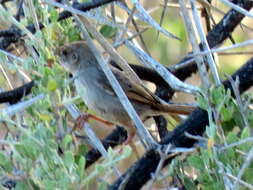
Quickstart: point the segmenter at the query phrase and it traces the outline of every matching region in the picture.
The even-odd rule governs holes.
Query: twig
[[[223,151],[230,148],[241,145],[242,144],[250,142],[253,142],[253,137],[249,137],[249,138],[244,139],[236,142],[234,143],[229,144],[219,148],[218,149],[217,147],[218,151]]]
[[[150,66],[158,72],[161,76],[168,84],[170,86],[175,90],[181,91],[192,94],[197,94],[201,91],[200,90],[199,88],[192,85],[186,84],[181,81],[177,78],[169,71],[162,65],[155,60],[144,52],[135,46],[130,42],[126,41],[125,43],[128,48],[133,51],[133,52],[139,60],[141,60],[145,65]]]
[[[233,49],[242,47],[251,45],[253,44],[253,40],[248,40],[240,43],[234,44],[233,45],[220,48],[213,49],[204,51],[194,54],[188,55],[188,57],[194,57],[200,55],[205,55],[209,53],[217,53],[227,51]]]
[[[46,96],[43,94],[41,94],[28,100],[24,101],[18,103],[7,107],[1,110],[0,109],[0,114],[3,116],[8,115],[9,116],[13,116],[15,114],[24,110],[28,107],[32,105],[39,100],[43,99]],[[3,120],[3,117],[0,119],[1,120]]]
[[[237,101],[237,105],[239,106],[241,116],[243,120],[245,126],[243,127],[249,127],[249,123],[247,117],[246,111],[245,109],[241,98],[240,95],[238,88],[239,84],[239,81],[238,76],[235,80],[235,81],[228,75],[226,75],[226,76],[230,82],[235,95],[236,101]]]
[[[242,177],[246,169],[247,169],[251,162],[253,158],[253,148],[251,148],[250,151],[249,151],[247,156],[237,175],[236,179],[233,186],[233,189],[237,189],[238,184]]]
[[[125,27],[123,28],[121,32],[117,33],[119,34],[117,35],[113,46],[115,46],[115,44],[118,44],[120,40],[121,42],[122,38],[124,38],[125,33],[126,33],[131,20],[132,20],[132,18],[136,9],[136,7],[133,7],[133,8],[127,19],[126,24],[125,22]]]
[[[94,131],[93,131],[88,123],[85,123],[83,127],[84,130],[88,137],[93,148],[97,149],[103,156],[105,159],[109,159],[109,156],[105,148],[98,137],[96,135]],[[71,115],[74,119],[77,119],[81,114],[77,107],[73,104],[67,104],[65,106]],[[118,169],[114,166],[113,169],[117,177],[121,176],[121,175]]]
[[[135,16],[139,18],[141,20],[147,23],[151,26],[165,35],[171,38],[173,38],[179,40],[179,38],[174,35],[163,28],[150,16],[140,4],[137,0],[132,0],[132,1],[139,13],[134,15]],[[130,10],[123,4],[119,2],[120,3],[116,3],[127,12],[130,14]]]
[[[212,30],[208,32],[207,39],[210,48],[212,48],[216,47],[220,45],[224,42],[224,40],[228,38],[230,34],[242,20],[245,16],[238,12],[233,9],[231,9],[221,20],[218,24],[216,24]],[[187,56],[180,61],[177,65],[173,66],[173,70],[177,70],[177,72],[189,72],[191,69],[191,73],[197,71],[197,68],[195,64],[191,64],[189,63],[194,63],[194,59],[190,58],[192,57],[187,57],[193,55],[191,51]],[[240,2],[242,1],[234,1],[241,5],[244,9],[249,10],[253,7],[253,1],[243,1],[243,3]],[[182,67],[181,63],[187,63],[187,65]]]
[[[242,8],[235,4],[230,2],[227,0],[219,0],[228,6],[234,9],[242,14],[251,18],[253,18],[253,14],[252,14],[248,11]]]
[[[196,27],[197,28],[203,49],[209,51],[210,49],[206,38],[205,35],[203,28],[201,24],[200,18],[197,11],[195,3],[197,2],[195,0],[191,0],[192,12],[193,12],[194,20]],[[208,64],[211,69],[215,82],[215,83],[217,86],[221,84],[221,82],[218,73],[217,68],[212,55],[211,53],[210,53],[206,55],[207,61]]]
[[[12,90],[13,88],[13,86],[4,68],[2,65],[2,62],[0,65],[0,69],[7,82],[7,83]]]
[[[222,175],[222,177],[224,185],[224,189],[227,190],[234,190],[233,187],[232,181],[225,175]],[[217,156],[214,156],[214,160],[216,163],[219,169],[219,173],[221,174],[225,173],[224,168],[225,168],[222,162],[220,162],[217,158]]]
[[[0,49],[0,53],[2,53],[8,57],[12,58],[19,61],[19,62],[24,63],[24,59],[20,57],[8,52],[4,50]]]
[[[238,55],[252,55],[253,53],[253,52],[249,51],[238,51],[236,52],[222,52],[218,53],[220,57],[221,56],[225,56]]]
[[[39,31],[40,30],[39,23],[35,8],[32,0],[28,0],[28,3],[29,9],[31,12],[31,16],[33,19],[34,25],[36,29],[36,31]]]
[[[168,0],[164,0],[164,4],[162,13],[160,19],[160,23],[159,23],[162,28],[162,26],[163,22],[167,7],[166,4],[167,6]],[[159,30],[157,33],[156,39],[160,38],[159,37]]]
[[[135,38],[135,37],[140,36],[150,28],[148,27],[146,28],[145,28],[142,30],[136,33],[135,33],[131,36],[130,37],[117,42],[118,43],[115,42],[113,46],[113,47],[117,48],[123,44],[127,41],[130,41]]]
[[[244,186],[250,190],[253,190],[253,185],[250,184],[245,182],[246,181],[241,180],[234,176],[228,173],[224,173],[226,172],[222,173],[222,174],[227,176],[233,180],[238,180],[238,183]]]
[[[150,182],[147,186],[147,189],[150,190],[152,189],[153,184],[154,184],[156,179],[157,179],[160,172],[163,167],[164,163],[167,158],[167,155],[170,151],[172,147],[172,145],[170,144],[168,144],[164,153],[160,151],[159,153],[161,158],[155,171],[154,174],[151,174],[152,178],[151,176],[151,180]]]
[[[196,38],[194,30],[192,24],[190,20],[190,17],[187,10],[185,6],[185,2],[182,0],[179,1],[183,17],[184,22],[187,29],[187,34],[192,46],[193,50],[194,53],[196,54],[200,52],[200,49],[197,43],[197,38]],[[200,73],[202,84],[205,90],[205,94],[210,86],[210,83],[208,78],[208,74],[205,66],[203,58],[201,56],[197,56],[196,55],[195,60],[197,64],[199,73]]]

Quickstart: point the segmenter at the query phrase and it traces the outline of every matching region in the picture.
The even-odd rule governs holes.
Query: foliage
[[[196,189],[198,187],[204,190],[222,189],[229,184],[224,184],[227,180],[234,184],[234,180],[225,174],[231,174],[232,176],[236,176],[245,162],[245,152],[250,152],[252,145],[252,140],[241,142],[250,138],[250,128],[245,126],[242,121],[242,116],[239,110],[240,109],[236,100],[231,97],[231,92],[225,90],[223,86],[212,88],[210,93],[211,95],[211,103],[205,98],[200,96],[198,99],[199,105],[203,108],[210,109],[209,102],[215,110],[215,111],[219,113],[219,122],[209,121],[212,125],[207,126],[206,132],[207,136],[205,146],[200,147],[199,151],[187,157],[185,162],[181,165],[177,165],[178,169],[174,169],[180,177],[186,189]],[[247,182],[252,185],[252,178],[249,177],[253,166],[251,163],[249,167],[245,170],[241,179]],[[251,110],[246,110],[246,117],[248,121],[251,117]],[[195,177],[191,176],[187,176],[181,171],[193,172]],[[244,101],[247,96],[242,96]]]
[[[109,157],[93,167],[92,171],[86,171],[85,165],[86,165],[85,155],[88,149],[87,145],[76,141],[77,138],[68,133],[68,128],[72,123],[67,122],[71,117],[65,118],[68,114],[66,110],[63,106],[65,103],[74,101],[83,108],[83,104],[79,97],[75,98],[73,83],[67,83],[68,73],[59,65],[54,53],[59,46],[69,42],[80,40],[81,38],[79,30],[71,18],[57,23],[58,14],[55,8],[48,6],[42,8],[40,4],[35,3],[36,11],[41,19],[48,27],[35,33],[35,39],[25,39],[26,45],[31,48],[36,46],[36,51],[40,55],[37,60],[33,59],[29,56],[25,57],[22,62],[22,68],[26,73],[30,73],[31,78],[36,81],[37,87],[33,89],[33,95],[44,93],[48,96],[27,109],[27,113],[22,118],[22,124],[19,116],[17,116],[17,122],[13,122],[11,118],[0,118],[5,121],[2,127],[6,127],[10,130],[4,140],[0,140],[0,144],[5,148],[0,151],[0,180],[2,184],[9,180],[14,180],[16,184],[15,189],[19,190],[36,189],[45,189],[49,190],[62,189],[88,189],[95,182],[99,189],[105,189],[108,181],[114,171],[112,167],[129,156],[131,152],[127,146],[119,156],[116,150],[109,149],[108,152]],[[100,32],[107,37],[112,37],[116,29],[103,25]],[[27,24],[31,24],[34,20],[28,11],[26,17],[22,18],[19,24],[23,27]],[[16,73],[21,66],[18,62],[11,66],[5,64],[8,69],[12,68]],[[1,54],[1,59],[4,63],[8,63],[6,57]],[[12,16],[9,13],[10,21]]]

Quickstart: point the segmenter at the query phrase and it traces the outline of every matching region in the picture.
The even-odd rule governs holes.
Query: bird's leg
[[[71,131],[72,132],[77,129],[81,129],[85,122],[88,122],[89,119],[93,119],[97,121],[106,125],[107,126],[113,126],[114,124],[112,123],[102,119],[94,115],[90,114],[82,114],[76,119],[75,124]]]
[[[125,146],[131,143],[136,133],[136,131],[134,127],[135,126],[130,126],[132,127],[127,127],[127,136],[128,136],[126,140],[126,141],[123,142],[124,147]]]
[[[120,148],[119,153],[121,153],[122,152],[124,147],[129,144],[129,145],[132,149],[132,150],[135,154],[138,160],[140,156],[137,150],[137,148],[134,141],[133,140],[134,136],[135,138],[136,131],[134,127],[135,126],[130,125],[132,126],[126,128],[127,130],[127,136],[128,136],[126,140],[123,142],[123,146]]]
[[[97,121],[106,125],[107,126],[112,127],[110,126],[114,126],[114,124],[108,121],[102,119],[94,115],[90,114],[88,114],[89,116],[88,117]]]

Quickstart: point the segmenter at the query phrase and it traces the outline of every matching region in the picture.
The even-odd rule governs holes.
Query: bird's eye
[[[62,55],[67,56],[68,52],[67,54],[67,50],[63,50],[62,53]]]

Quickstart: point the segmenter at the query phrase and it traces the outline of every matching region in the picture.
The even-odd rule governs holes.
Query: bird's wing
[[[124,72],[117,69],[118,68],[111,67],[111,69],[116,78],[120,84],[125,93],[129,99],[129,100],[136,101],[141,103],[150,104],[152,105],[159,104],[161,103],[157,97],[153,94],[152,93],[147,91],[141,86],[132,82],[132,80],[127,77]],[[107,93],[116,95],[113,90],[108,80],[107,79],[105,80],[101,78],[98,82],[97,85],[98,86],[106,91],[107,91]]]
[[[125,93],[131,102],[132,101],[138,102],[140,103],[147,104],[164,112],[179,114],[183,114],[188,115],[197,107],[189,105],[171,104],[165,104],[167,105],[162,104],[162,103],[157,96],[148,91],[143,87],[137,84],[136,84],[124,74],[124,72],[117,69],[113,67],[110,68],[117,79]],[[98,86],[104,90],[109,94],[113,95],[117,96],[116,95],[107,79],[104,78],[99,81],[98,80],[97,86]]]

